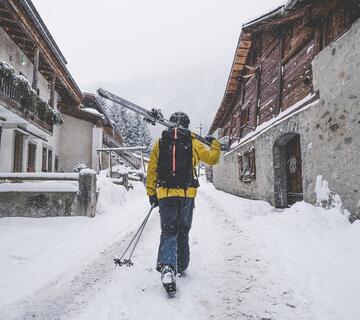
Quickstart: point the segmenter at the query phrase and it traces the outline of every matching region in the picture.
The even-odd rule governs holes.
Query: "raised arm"
[[[194,139],[193,141],[194,145],[195,152],[196,152],[199,159],[209,165],[215,165],[219,162],[221,146],[219,142],[220,141],[214,140],[211,142],[211,146],[210,148],[206,146],[198,140]]]
[[[146,185],[147,195],[150,196],[156,195],[157,179],[158,160],[159,154],[159,141],[156,141],[151,152],[150,159],[148,166]]]

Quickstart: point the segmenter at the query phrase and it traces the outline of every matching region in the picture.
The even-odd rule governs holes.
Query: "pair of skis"
[[[172,122],[165,118],[164,117],[160,109],[156,109],[154,108],[150,110],[150,111],[137,105],[118,96],[112,93],[101,88],[99,88],[98,91],[99,96],[111,101],[128,109],[134,112],[139,114],[144,117],[144,120],[154,125],[158,123],[168,128],[177,127],[183,128],[180,124]],[[210,146],[211,144],[209,141],[197,134],[193,133],[194,137],[198,140],[205,144],[205,145]],[[225,151],[229,149],[228,146],[221,144],[221,150]]]

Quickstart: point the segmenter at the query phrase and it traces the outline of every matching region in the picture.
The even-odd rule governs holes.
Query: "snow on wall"
[[[344,209],[342,204],[341,197],[333,192],[330,191],[328,182],[320,175],[319,175],[316,180],[315,192],[317,197],[317,199],[316,204],[326,209],[329,209],[334,207],[338,209],[342,212],[344,212]]]

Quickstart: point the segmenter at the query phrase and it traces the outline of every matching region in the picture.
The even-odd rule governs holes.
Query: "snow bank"
[[[357,306],[358,302],[357,292],[360,286],[360,280],[357,276],[360,271],[360,255],[357,244],[360,243],[360,222],[350,224],[346,216],[337,208],[327,210],[302,202],[280,213],[272,213],[264,217],[255,219],[259,230],[258,237],[267,245],[267,254],[271,256],[278,273],[285,277],[290,287],[298,288],[299,292],[316,311],[316,319],[360,319],[360,311]],[[336,313],[332,312],[336,305]]]
[[[351,224],[338,206],[327,210],[304,202],[297,203],[289,209],[279,210],[262,201],[253,201],[232,196],[223,192],[216,191],[213,186],[203,182],[202,187],[208,195],[216,192],[216,198],[232,216],[238,225],[255,239],[262,251],[262,255],[269,262],[269,266],[279,279],[295,292],[299,300],[303,301],[315,312],[314,319],[335,320],[360,319],[360,310],[358,306],[358,294],[360,286],[360,251],[358,247],[360,240],[360,221]],[[322,184],[324,194],[327,194],[326,184]]]
[[[127,193],[122,186],[113,185],[105,176],[99,176],[98,181],[99,192],[98,205],[98,215],[94,218],[90,219],[86,217],[59,217],[39,219],[27,218],[0,218],[0,274],[5,276],[0,276],[0,310],[5,305],[16,301],[22,297],[33,292],[58,277],[70,276],[80,271],[81,267],[91,260],[106,246],[138,226],[149,207],[143,183],[134,183],[134,189]]]
[[[342,204],[341,197],[333,192],[330,191],[328,183],[321,175],[319,175],[316,180],[315,192],[317,196],[317,205],[327,209],[334,207],[337,208],[349,218],[350,214],[348,211],[344,209]]]
[[[97,205],[97,213],[99,214],[110,213],[114,213],[118,212],[119,208],[123,205],[126,199],[126,190],[123,186],[114,184],[111,179],[110,179],[105,176],[105,172],[101,172],[101,173],[98,177],[97,182],[97,186],[99,191],[99,195]]]

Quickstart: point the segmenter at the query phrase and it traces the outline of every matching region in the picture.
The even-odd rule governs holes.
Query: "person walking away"
[[[161,274],[161,279],[164,287],[170,297],[174,297],[176,292],[176,274],[181,276],[188,267],[190,259],[189,240],[189,233],[192,222],[194,203],[199,185],[195,167],[202,161],[209,165],[216,165],[219,161],[221,147],[219,141],[209,135],[206,139],[211,143],[210,149],[194,137],[189,130],[190,119],[184,112],[176,112],[170,117],[170,121],[179,125],[164,131],[160,139],[156,141],[152,150],[148,167],[146,187],[151,205],[159,206],[161,225],[161,233],[156,268]]]

